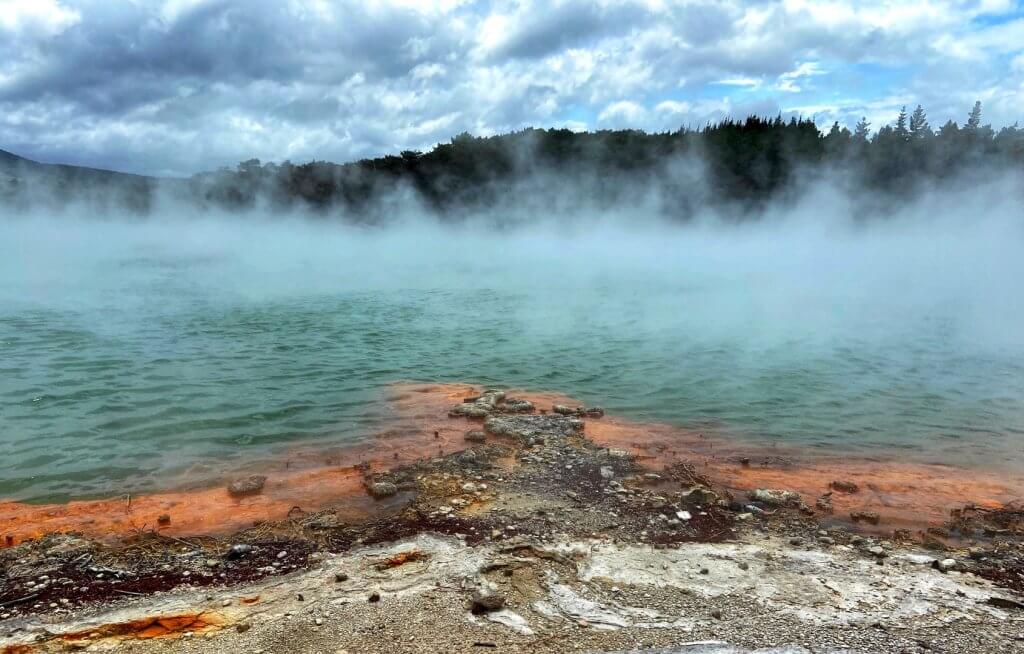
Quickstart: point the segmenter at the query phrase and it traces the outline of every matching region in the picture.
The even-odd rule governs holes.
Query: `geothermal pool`
[[[926,247],[917,228],[848,232],[800,225],[769,228],[665,228],[538,229],[503,233],[411,226],[366,231],[298,221],[247,221],[228,218],[171,223],[62,220],[12,220],[0,229],[0,499],[45,502],[133,493],[214,480],[300,448],[327,448],[370,439],[387,425],[390,410],[383,398],[396,381],[467,382],[563,393],[628,419],[695,429],[754,448],[781,448],[810,457],[838,455],[1024,471],[1024,303],[1016,286],[1024,268],[1001,224],[929,237]]]

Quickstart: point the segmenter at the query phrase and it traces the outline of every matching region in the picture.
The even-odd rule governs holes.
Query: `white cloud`
[[[924,104],[935,126],[951,117],[962,121],[976,97],[985,101],[985,118],[998,125],[1019,120],[1024,77],[1024,18],[1008,0],[931,0],[903,5],[885,0],[762,0],[754,4],[733,0],[520,1],[493,5],[456,0],[136,0],[114,4],[89,0],[0,0],[0,147],[44,159],[82,162],[146,172],[188,173],[253,157],[346,160],[409,148],[425,149],[464,130],[486,135],[531,126],[668,129],[752,113],[794,112],[851,125],[864,114],[877,126],[891,121],[901,104]]]
[[[56,0],[0,0],[0,29],[10,32],[22,32],[50,37],[59,34],[80,21],[81,15],[76,11],[66,7]]]
[[[776,88],[781,91],[790,92],[798,92],[802,90],[797,83],[798,79],[821,75],[825,73],[817,62],[804,62],[799,64],[796,68],[779,76]]]
[[[719,85],[754,88],[760,87],[762,83],[762,80],[746,77],[734,77],[717,80],[715,83]]]
[[[647,113],[646,109],[635,102],[626,100],[622,100],[610,104],[603,109],[598,116],[598,122],[603,125],[624,127],[640,125],[645,120]]]

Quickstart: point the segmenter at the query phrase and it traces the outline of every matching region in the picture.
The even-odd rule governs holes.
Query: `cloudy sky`
[[[254,157],[266,160],[346,160],[409,149],[425,149],[462,131],[485,135],[527,127],[674,129],[734,115],[799,113],[825,126],[836,120],[851,126],[864,114],[877,127],[892,120],[901,105],[923,104],[936,127],[950,117],[962,123],[975,98],[983,100],[986,121],[998,127],[1024,119],[1024,7],[1012,0],[822,0],[721,0],[677,0],[476,2],[461,0],[0,0],[0,148],[45,161],[77,163],[151,174],[185,175]]]

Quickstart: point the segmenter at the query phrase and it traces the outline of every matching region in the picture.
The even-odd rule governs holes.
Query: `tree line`
[[[894,121],[873,132],[867,119],[861,119],[852,131],[836,123],[823,133],[812,120],[754,117],[659,133],[630,130],[607,130],[581,133],[563,129],[529,129],[497,136],[475,137],[465,132],[427,152],[411,151],[341,165],[325,162],[263,164],[255,159],[240,163],[236,169],[200,174],[189,180],[193,194],[206,203],[245,208],[263,199],[279,206],[302,205],[321,209],[342,208],[354,216],[370,214],[381,199],[409,190],[428,207],[444,215],[516,201],[522,194],[533,194],[535,198],[585,188],[588,202],[611,205],[638,190],[657,189],[667,211],[684,218],[707,204],[730,208],[743,215],[799,190],[801,179],[827,172],[850,190],[874,191],[875,196],[897,201],[954,178],[966,181],[1001,170],[1024,170],[1024,130],[1015,125],[996,130],[982,122],[982,106],[977,102],[962,125],[951,120],[933,130],[923,107],[901,111]]]
[[[311,209],[326,216],[339,215],[372,223],[386,217],[396,201],[411,198],[443,218],[457,219],[465,213],[530,202],[539,207],[564,207],[585,201],[590,207],[632,202],[655,191],[664,213],[683,220],[706,206],[748,217],[771,203],[797,196],[808,180],[826,178],[875,202],[899,202],[940,184],[978,182],[1002,171],[1024,171],[1024,130],[1015,125],[997,130],[983,123],[981,102],[977,102],[961,124],[951,120],[934,130],[923,107],[901,110],[893,122],[873,131],[867,119],[861,119],[852,131],[837,122],[824,132],[810,119],[755,116],[662,133],[627,130],[576,132],[565,129],[527,129],[497,136],[477,137],[464,132],[426,152],[412,151],[342,164],[314,161],[302,164],[245,161],[232,168],[203,173],[171,185],[176,196],[209,208],[246,209],[265,203],[276,209]],[[128,205],[143,210],[151,204],[155,186],[132,178]]]

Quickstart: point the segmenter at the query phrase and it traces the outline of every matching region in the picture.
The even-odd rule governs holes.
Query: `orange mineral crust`
[[[232,496],[227,489],[228,479],[213,487],[136,496],[122,495],[114,498],[42,505],[0,500],[0,548],[55,532],[74,532],[97,538],[124,537],[149,529],[173,536],[226,534],[262,521],[283,519],[296,507],[308,512],[333,507],[341,519],[356,522],[403,503],[408,498],[401,495],[376,501],[365,492],[363,470],[381,470],[464,449],[465,424],[446,418],[447,402],[456,403],[473,388],[467,385],[452,385],[409,390],[397,386],[393,398],[394,412],[380,432],[370,441],[329,450],[300,448],[278,462],[247,470],[238,477],[259,473],[268,477],[260,492],[241,497]],[[429,397],[431,402],[421,403],[422,397]]]
[[[225,534],[260,521],[284,519],[295,506],[307,512],[333,507],[341,519],[356,522],[409,500],[402,494],[382,501],[369,498],[363,484],[363,470],[382,470],[465,449],[464,432],[480,428],[481,421],[449,417],[447,412],[465,398],[479,394],[482,388],[465,384],[396,383],[386,398],[389,410],[379,432],[366,442],[326,449],[320,444],[290,451],[284,462],[271,462],[238,476],[257,472],[268,477],[260,492],[242,497],[232,496],[226,488],[227,480],[215,486],[185,491],[168,491],[149,495],[47,505],[0,501],[0,547],[54,532],[77,532],[94,537],[122,537],[153,529],[169,535]],[[643,465],[656,469],[681,462],[692,464],[697,472],[736,493],[764,487],[797,491],[811,507],[835,480],[855,483],[857,493],[832,492],[831,498],[835,519],[849,520],[852,510],[879,513],[878,530],[919,529],[943,522],[950,510],[970,503],[996,507],[1024,497],[1024,477],[956,467],[883,460],[810,457],[780,448],[759,448],[719,432],[713,434],[656,423],[644,423],[608,416],[586,419],[585,435],[600,445],[635,453]],[[567,396],[551,392],[509,391],[508,395],[530,400],[540,411],[550,411],[553,404],[580,405]]]
[[[781,447],[766,448],[748,444],[719,432],[714,434],[657,423],[644,423],[608,416],[598,419],[586,418],[585,435],[598,444],[635,453],[642,464],[655,469],[682,462],[694,465],[696,471],[737,494],[759,488],[782,489],[799,492],[807,504],[814,507],[818,498],[829,491],[835,519],[849,523],[851,511],[879,513],[880,525],[861,524],[864,529],[888,532],[901,528],[916,530],[944,523],[950,510],[972,503],[989,508],[1024,499],[1024,475],[996,473],[978,469],[899,461],[895,453],[892,459],[814,457]],[[404,384],[396,387],[400,415],[440,421],[452,405],[483,389],[461,385],[426,385]],[[555,404],[581,406],[577,401],[557,393],[512,390],[507,394],[532,401],[539,410],[549,410]],[[853,482],[859,488],[854,494],[831,489],[833,481]]]

